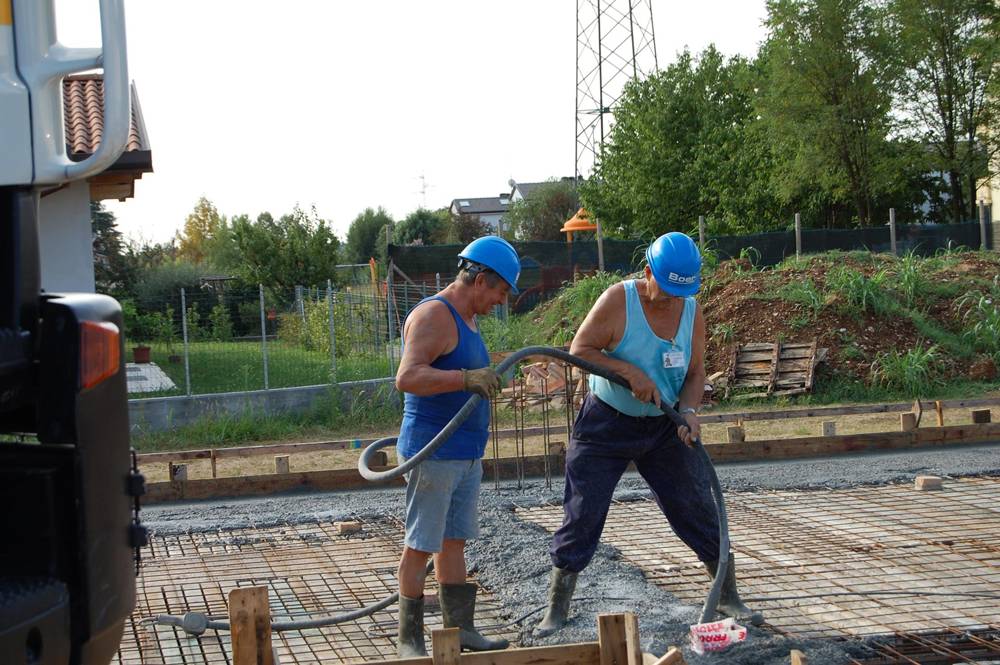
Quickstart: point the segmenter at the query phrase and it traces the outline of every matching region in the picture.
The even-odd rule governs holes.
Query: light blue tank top
[[[634,280],[624,281],[626,301],[626,323],[623,337],[613,351],[605,351],[607,356],[638,366],[657,386],[663,398],[672,406],[677,403],[690,364],[692,332],[696,309],[695,297],[686,297],[684,307],[674,340],[667,340],[659,337],[652,330],[644,314]],[[590,390],[603,401],[624,414],[637,417],[662,415],[662,411],[651,403],[642,403],[627,390],[599,376],[591,375],[589,380]]]

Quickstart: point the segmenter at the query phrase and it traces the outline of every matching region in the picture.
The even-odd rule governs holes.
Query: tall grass
[[[957,304],[959,311],[963,313],[963,320],[968,326],[962,337],[977,350],[991,356],[1000,365],[1000,275],[996,275],[987,291],[979,290],[972,291],[958,299]]]
[[[894,350],[878,354],[871,366],[871,378],[876,385],[903,390],[908,396],[915,397],[925,394],[929,388],[939,384],[940,374],[939,368],[940,354],[936,345],[925,347],[919,345],[903,353]]]
[[[810,312],[812,321],[816,320],[825,305],[825,297],[821,290],[814,284],[811,278],[808,278],[803,281],[797,280],[789,282],[783,286],[779,294],[781,298],[790,302],[806,305]]]
[[[826,285],[828,290],[839,293],[844,297],[848,306],[858,308],[863,311],[877,313],[885,311],[888,301],[884,289],[887,274],[885,270],[879,271],[870,277],[857,270],[850,267],[841,265],[829,273]]]

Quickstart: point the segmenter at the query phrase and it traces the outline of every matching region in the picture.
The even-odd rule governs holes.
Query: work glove
[[[479,395],[485,399],[488,399],[499,391],[501,383],[501,378],[490,366],[478,369],[462,369],[463,383],[463,390],[474,393]]]

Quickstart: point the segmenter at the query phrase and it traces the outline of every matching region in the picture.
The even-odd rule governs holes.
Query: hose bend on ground
[[[358,470],[365,479],[374,482],[385,482],[399,477],[408,472],[435,452],[475,410],[482,398],[474,394],[441,432],[432,439],[423,449],[400,465],[385,471],[372,471],[371,466],[372,458],[377,451],[396,444],[396,437],[386,437],[373,442],[363,451],[358,463]],[[707,470],[719,523],[720,549],[717,573],[702,610],[700,623],[711,622],[715,616],[723,582],[727,574],[730,546],[727,514],[721,485],[710,459],[700,440],[696,440],[694,446]],[[503,375],[517,363],[529,356],[548,356],[575,366],[589,373],[598,375],[629,390],[629,383],[621,376],[603,367],[589,362],[560,349],[543,346],[529,346],[516,351],[499,363],[495,369],[497,373]],[[687,425],[684,419],[672,406],[661,400],[660,408],[678,427]]]

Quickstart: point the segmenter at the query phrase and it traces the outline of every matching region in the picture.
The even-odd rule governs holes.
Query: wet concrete
[[[542,615],[550,566],[547,549],[552,536],[539,527],[520,521],[514,512],[516,507],[560,502],[562,493],[561,479],[554,479],[551,492],[539,481],[532,481],[522,491],[508,485],[496,492],[488,480],[488,466],[481,499],[481,537],[467,546],[468,564],[482,585],[490,588],[522,629],[522,645],[547,644],[596,640],[596,613],[632,611],[638,615],[644,650],[660,655],[671,645],[686,645],[688,626],[697,621],[701,608],[685,604],[646,581],[638,568],[623,560],[614,548],[601,544],[590,566],[580,575],[568,627],[545,640],[533,641],[529,632]],[[930,450],[845,456],[824,459],[720,465],[716,468],[726,490],[835,488],[911,480],[918,472],[947,476],[1000,475],[1000,444]],[[177,503],[152,506],[142,512],[145,522],[159,533],[226,530],[234,528],[390,515],[403,518],[403,491],[374,489],[365,491],[316,494],[294,494],[257,499]],[[864,645],[786,639],[752,628],[748,642],[716,655],[697,656],[685,647],[685,656],[692,665],[707,663],[759,665],[786,664],[790,649],[801,649],[816,663],[846,663],[848,648],[856,656],[865,656]],[[622,479],[615,497],[623,500],[648,496],[643,480],[634,474]]]

